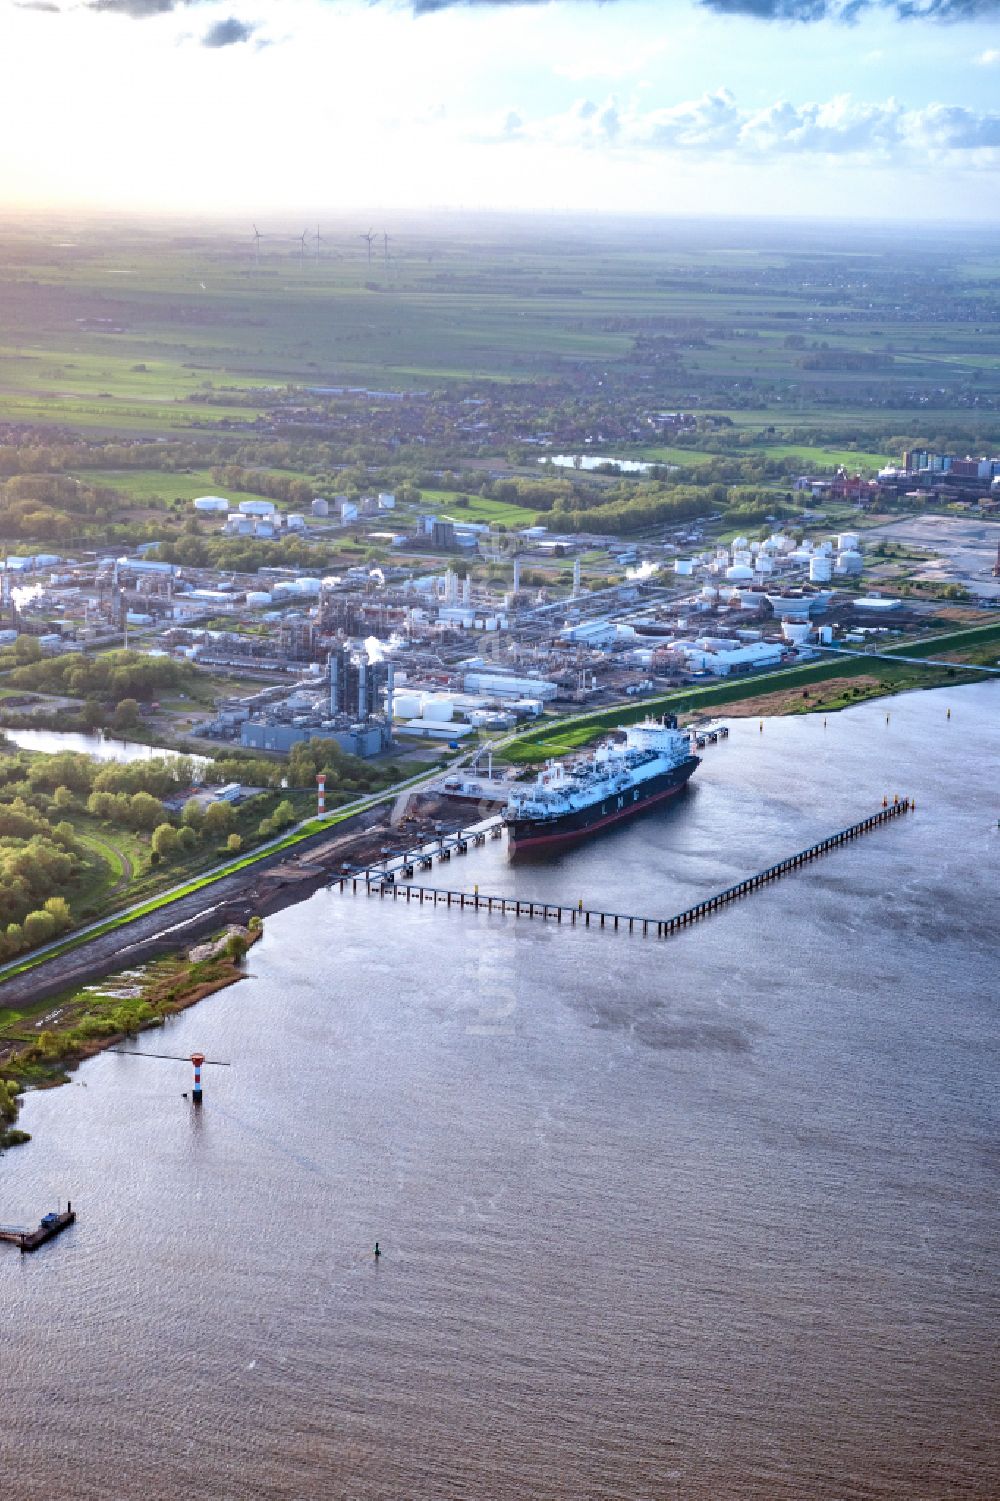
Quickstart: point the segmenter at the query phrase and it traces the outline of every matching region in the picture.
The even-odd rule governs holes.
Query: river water
[[[917,810],[665,942],[323,892],[273,918],[250,959],[252,976],[142,1039],[145,1049],[184,1054],[199,1046],[232,1067],[206,1068],[206,1105],[193,1114],[186,1065],[106,1055],[84,1066],[68,1087],[29,1098],[22,1119],[36,1141],[0,1159],[0,1220],[27,1223],[70,1193],[81,1213],[77,1227],[32,1257],[0,1246],[0,1488],[19,1501],[177,1501],[194,1491],[225,1501],[508,1499],[512,1501],[876,1501],[995,1501],[1000,1493],[998,1171],[998,686],[989,683],[870,704],[830,718],[736,722],[677,803],[548,863],[510,867],[498,842],[433,871],[432,882],[667,915],[878,807],[885,792],[916,796]]]
[[[115,760],[125,762],[158,758],[173,758],[185,753],[110,736],[103,733],[90,733],[23,728],[10,728],[3,731],[5,737],[22,749],[49,754],[55,754],[67,751],[87,755],[100,760]],[[196,757],[190,758],[197,762],[206,758]]]

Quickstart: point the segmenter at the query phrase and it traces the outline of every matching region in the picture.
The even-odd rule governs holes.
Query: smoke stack
[[[336,717],[340,709],[340,661],[338,652],[331,652],[328,657],[330,692],[330,717]]]

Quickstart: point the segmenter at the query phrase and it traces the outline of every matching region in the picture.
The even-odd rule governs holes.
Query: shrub
[[[25,917],[23,923],[23,933],[28,947],[36,947],[49,941],[55,936],[57,929],[57,922],[55,916],[49,911],[43,909],[29,912]]]
[[[181,846],[180,833],[169,823],[164,823],[155,829],[152,839],[152,850],[154,855],[161,859],[170,859],[176,855]]]

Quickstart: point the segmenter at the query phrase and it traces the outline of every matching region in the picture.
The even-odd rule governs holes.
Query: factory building
[[[296,744],[314,738],[334,740],[346,753],[364,758],[376,755],[389,744],[387,728],[381,724],[365,725],[361,724],[340,729],[321,723],[302,725],[256,720],[248,720],[241,725],[240,741],[242,748],[286,753]]]
[[[391,661],[372,661],[366,652],[352,653],[344,646],[330,653],[328,658],[329,712],[331,717],[346,715],[356,721],[365,721],[381,713],[383,697],[387,721],[391,724],[393,712],[394,669]]]
[[[539,679],[521,678],[497,674],[472,672],[465,675],[463,685],[466,693],[481,694],[495,698],[530,698],[548,701],[557,696],[558,688],[554,682]]]
[[[707,671],[718,677],[751,672],[780,664],[784,651],[783,643],[761,641],[738,645],[727,639],[702,637],[694,641],[677,642],[674,649],[685,657],[689,666],[695,671]]]

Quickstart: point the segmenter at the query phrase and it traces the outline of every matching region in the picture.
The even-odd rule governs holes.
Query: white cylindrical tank
[[[824,644],[830,644],[833,640],[833,628],[829,625],[824,625],[819,628],[820,641]]]
[[[246,604],[250,607],[263,607],[272,604],[272,596],[270,592],[264,591],[249,591],[246,595]]]
[[[812,628],[808,622],[797,622],[785,619],[782,623],[782,636],[788,642],[797,646],[807,641],[811,634]]]
[[[841,552],[856,552],[860,551],[860,539],[859,534],[851,533],[843,533],[838,535],[837,540],[837,549]]]
[[[694,561],[679,558],[675,560],[674,567],[675,574],[686,576],[692,575],[694,571]]]
[[[719,595],[719,590],[710,585],[705,585],[700,591],[700,598],[710,603],[714,603],[718,601]]]
[[[768,554],[762,552],[757,557],[755,561],[755,569],[758,574],[769,574],[773,572],[773,562],[771,558]]]
[[[276,507],[273,502],[266,500],[247,500],[239,503],[239,512],[246,516],[269,517],[275,513]]]
[[[816,547],[816,553],[820,555],[828,556],[833,553],[833,544],[829,541],[823,541]]]
[[[729,581],[733,582],[750,581],[753,577],[753,568],[745,564],[734,564],[726,569],[725,577]]]
[[[809,576],[810,582],[817,583],[829,582],[832,576],[832,566],[831,559],[825,555],[817,555],[811,559],[809,566]]]
[[[423,696],[415,693],[402,693],[396,692],[394,696],[393,704],[394,712],[394,717],[409,720],[423,717]]]
[[[733,539],[732,546],[734,550],[742,550],[748,548],[748,542],[747,538],[743,536],[740,536]]]
[[[193,508],[202,512],[229,512],[229,502],[224,498],[216,496],[202,496],[193,500]]]
[[[318,595],[321,591],[322,587],[322,582],[319,578],[301,577],[294,580],[294,586],[297,592],[301,593]]]
[[[860,553],[853,551],[844,551],[838,555],[836,563],[837,572],[845,575],[854,576],[860,575],[863,570],[863,560]]]
[[[751,565],[753,560],[753,556],[751,551],[744,549],[734,549],[733,556],[733,563],[739,565]]]
[[[444,722],[450,722],[454,716],[455,707],[453,701],[447,698],[426,698],[423,705],[423,719]]]

